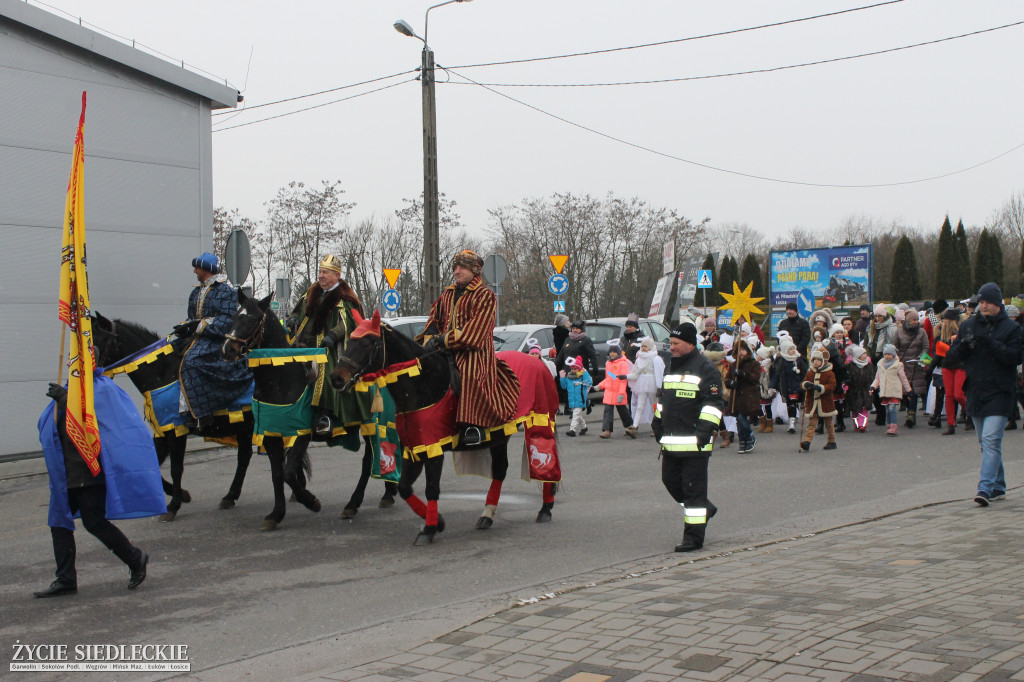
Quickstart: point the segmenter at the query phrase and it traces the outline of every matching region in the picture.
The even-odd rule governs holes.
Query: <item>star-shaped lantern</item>
[[[748,322],[752,322],[751,317],[751,313],[764,314],[763,311],[757,308],[756,304],[764,300],[764,297],[751,297],[753,282],[750,282],[742,292],[735,281],[732,283],[733,289],[733,293],[720,292],[721,296],[728,301],[727,305],[719,306],[723,310],[733,310],[733,320],[734,324],[745,318]]]

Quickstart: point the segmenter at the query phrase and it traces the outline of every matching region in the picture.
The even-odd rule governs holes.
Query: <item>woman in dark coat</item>
[[[729,413],[736,416],[738,424],[739,453],[745,453],[753,449],[756,439],[753,435],[750,424],[751,420],[756,420],[761,413],[760,398],[760,378],[762,373],[760,364],[745,340],[739,339],[734,348],[736,359],[731,363],[725,384],[731,389]]]
[[[553,349],[556,371],[556,377],[564,368],[564,357],[559,353],[569,335],[569,318],[563,314],[557,314],[554,321],[553,336]],[[556,387],[558,391],[559,402],[565,404],[563,414],[566,415],[572,414],[568,404],[566,389],[562,387],[560,382],[556,382]]]
[[[916,413],[919,400],[924,406],[926,399],[929,368],[920,362],[921,355],[928,350],[929,344],[927,334],[920,325],[917,311],[911,309],[906,311],[904,320],[898,325],[894,344],[897,350],[898,359],[903,363],[908,380],[911,384],[912,392],[908,399],[908,407],[905,426],[912,429],[916,424]]]

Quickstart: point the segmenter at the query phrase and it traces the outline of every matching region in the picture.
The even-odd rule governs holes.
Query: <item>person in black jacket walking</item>
[[[555,362],[556,374],[565,369],[564,364],[565,357],[559,353],[570,333],[569,326],[570,322],[568,317],[563,314],[556,314],[554,322],[553,335],[553,348],[552,357]],[[565,404],[565,406],[563,414],[567,415],[571,414],[566,389],[561,386],[560,382],[556,381],[559,398],[559,402]]]
[[[778,330],[788,332],[801,357],[806,359],[807,355],[807,348],[811,339],[811,335],[809,323],[799,316],[797,305],[795,302],[791,301],[786,304],[786,317],[781,320],[778,325]]]
[[[991,501],[1005,498],[1006,484],[1001,449],[1003,431],[1013,410],[1016,390],[1016,366],[1021,363],[1022,347],[1022,331],[1020,325],[1009,319],[1004,309],[1001,291],[995,283],[986,283],[978,291],[978,311],[961,324],[956,340],[950,346],[946,359],[951,362],[964,361],[966,373],[965,390],[967,398],[967,416],[973,421],[982,450],[982,459],[978,491],[973,500],[980,506],[987,507]]]
[[[708,498],[708,463],[713,450],[713,436],[720,423],[724,406],[720,371],[697,349],[697,330],[691,323],[683,323],[671,332],[670,343],[671,361],[665,373],[659,404],[652,423],[652,429],[661,446],[662,482],[675,501],[684,509],[684,530],[682,542],[674,548],[676,552],[688,552],[701,549],[704,543],[707,523],[718,511]]]

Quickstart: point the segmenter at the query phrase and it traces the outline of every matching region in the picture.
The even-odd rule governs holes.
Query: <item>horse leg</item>
[[[443,468],[443,456],[428,457],[424,465],[426,473],[425,495],[427,499],[424,516],[425,524],[415,540],[413,545],[422,545],[432,543],[435,535],[444,531],[446,525],[444,519],[438,512],[438,503],[440,491],[440,481]]]
[[[542,488],[542,506],[536,517],[536,523],[542,523],[549,522],[553,519],[551,512],[553,508],[556,491],[557,493],[558,484],[554,482],[544,482]]]
[[[360,476],[358,480],[357,485],[348,502],[345,506],[340,516],[343,519],[351,519],[356,516],[364,498],[365,490],[371,474],[373,451],[372,444],[369,436],[364,436],[365,445],[361,465]]]
[[[286,505],[284,490],[284,448],[282,438],[265,437],[263,442],[266,449],[271,468],[271,475],[275,502],[273,511],[265,517],[260,527],[260,531],[271,531],[276,530],[277,526],[285,517]]]
[[[321,504],[317,497],[306,488],[307,474],[311,474],[311,464],[308,452],[309,437],[302,437],[297,439],[294,445],[285,451],[285,481],[291,487],[294,498],[308,509],[318,513],[321,509]]]
[[[186,501],[185,497],[188,493],[181,488],[184,466],[184,457],[186,446],[186,436],[168,436],[160,440],[169,441],[166,445],[169,453],[172,484],[171,499],[167,506],[167,512],[159,518],[163,521],[168,522],[173,521],[182,504]],[[188,501],[192,500],[189,494]]]
[[[252,434],[251,425],[243,422],[243,427],[235,434],[238,444],[236,463],[236,471],[227,493],[220,501],[218,505],[219,509],[230,509],[234,507],[236,502],[240,497],[247,470],[252,457]]]
[[[476,528],[482,530],[489,529],[492,525],[495,517],[503,483],[507,473],[508,465],[507,442],[491,447],[492,479],[485,503],[484,509],[476,524]]]

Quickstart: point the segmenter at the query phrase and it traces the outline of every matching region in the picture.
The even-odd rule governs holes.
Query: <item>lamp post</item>
[[[419,39],[423,42],[420,76],[422,89],[423,148],[424,182],[423,202],[424,218],[423,259],[425,275],[425,292],[427,308],[441,295],[440,275],[439,232],[439,200],[437,164],[436,115],[434,64],[434,55],[427,42],[429,13],[432,9],[457,2],[468,2],[472,0],[447,0],[426,9],[424,24],[424,35],[421,39],[403,19],[394,22],[394,28],[401,34]]]

